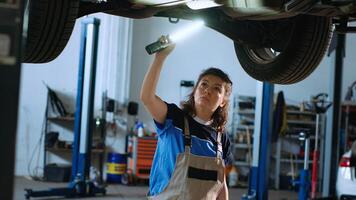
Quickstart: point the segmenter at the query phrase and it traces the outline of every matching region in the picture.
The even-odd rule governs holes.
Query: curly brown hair
[[[226,83],[225,86],[225,94],[224,98],[225,102],[224,106],[220,107],[218,107],[215,111],[212,116],[213,121],[211,125],[211,126],[219,132],[223,133],[227,122],[228,117],[229,101],[229,97],[232,91],[232,82],[227,74],[221,70],[217,68],[212,67],[205,70],[200,74],[197,82],[194,87],[192,91],[188,96],[188,100],[181,103],[181,106],[184,112],[188,113],[189,115],[194,116],[196,115],[195,105],[194,94],[197,88],[197,87],[204,76],[208,75],[212,75],[220,78]]]

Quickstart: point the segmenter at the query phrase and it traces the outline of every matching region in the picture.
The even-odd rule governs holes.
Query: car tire
[[[292,84],[301,81],[311,74],[318,65],[323,57],[329,44],[332,35],[333,27],[330,19],[326,17],[302,15],[292,19],[294,24],[294,29],[291,33],[289,41],[283,51],[279,52],[275,52],[270,48],[251,46],[242,43],[234,42],[235,50],[237,56],[243,69],[252,77],[260,81],[265,81],[277,84]]]
[[[68,41],[71,35],[78,12],[79,0],[29,0],[28,23],[28,27],[23,62],[32,63],[43,63],[51,61],[57,57],[62,52]]]

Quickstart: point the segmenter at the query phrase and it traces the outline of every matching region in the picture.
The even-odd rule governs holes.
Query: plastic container
[[[137,134],[138,137],[143,137],[144,135],[144,126],[142,122],[138,121],[136,124]]]

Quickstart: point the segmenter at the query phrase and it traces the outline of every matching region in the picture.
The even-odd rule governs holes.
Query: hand
[[[175,47],[175,43],[171,43],[171,40],[170,42],[168,36],[162,36],[159,38],[159,42],[160,41],[164,43],[170,43],[169,46],[168,46],[162,50],[158,52],[157,52],[155,56],[160,58],[165,58],[172,52]]]

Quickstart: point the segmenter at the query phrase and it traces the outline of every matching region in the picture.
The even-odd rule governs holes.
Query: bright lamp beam
[[[172,40],[173,43],[177,43],[182,41],[184,39],[198,31],[199,29],[203,27],[204,23],[204,21],[200,20],[196,20],[198,21],[193,21],[193,23],[186,26],[181,29],[180,30],[169,35],[169,39]]]

